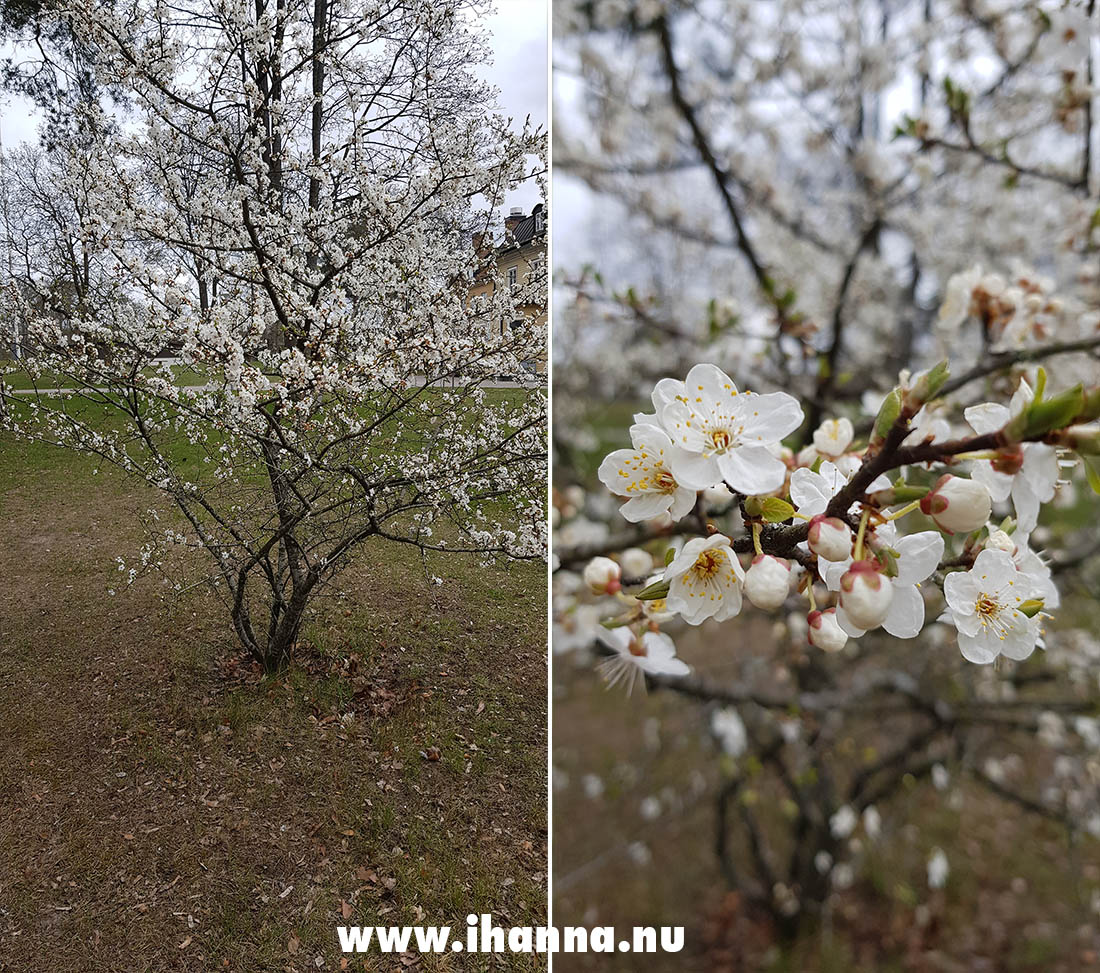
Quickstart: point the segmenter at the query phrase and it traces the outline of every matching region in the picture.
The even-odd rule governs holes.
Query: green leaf
[[[670,582],[662,580],[654,583],[648,586],[635,596],[638,600],[659,600],[667,597],[670,587]]]
[[[1019,611],[1028,617],[1033,617],[1043,609],[1044,602],[1039,599],[1030,599],[1021,603],[1018,607]]]
[[[900,415],[902,402],[901,390],[895,387],[886,397],[883,402],[875,421],[873,436],[874,440],[884,440]]]
[[[670,565],[676,556],[676,551],[674,547],[669,547],[666,551],[664,557],[664,562],[665,566]]]
[[[789,503],[777,497],[766,497],[762,505],[762,512],[764,520],[768,523],[779,523],[790,519],[795,514],[795,508]]]
[[[935,396],[946,382],[950,374],[950,370],[947,360],[943,360],[936,364],[929,370],[924,379],[926,387],[926,396],[925,401],[927,401]]]
[[[1094,493],[1100,496],[1100,473],[1087,458],[1082,457],[1082,461],[1085,468],[1087,481]]]
[[[1033,402],[1024,414],[1023,438],[1037,437],[1051,431],[1064,428],[1072,423],[1075,418],[1080,415],[1084,408],[1084,394],[1082,385],[1079,384],[1046,400]],[[1012,422],[1012,427],[1016,427],[1016,422]]]
[[[1047,383],[1047,373],[1044,367],[1040,366],[1037,370],[1036,384],[1034,390],[1033,402],[1038,402],[1042,399]]]

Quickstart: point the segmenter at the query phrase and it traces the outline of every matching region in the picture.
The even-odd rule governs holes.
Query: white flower
[[[1028,539],[1025,535],[1020,545],[1017,545],[1013,538],[1004,531],[998,528],[990,529],[985,548],[1003,551],[1010,554],[1018,570],[1029,576],[1032,583],[1032,597],[1042,600],[1044,609],[1054,609],[1060,606],[1060,595],[1053,581],[1051,569],[1038,553],[1031,550],[1028,545]]]
[[[827,652],[837,652],[844,648],[848,639],[848,635],[839,625],[836,618],[836,609],[831,607],[823,611],[811,611],[807,617],[809,628],[809,633],[808,637],[811,644]]]
[[[844,453],[854,438],[854,429],[851,421],[847,418],[825,420],[819,428],[813,433],[813,445],[817,452],[826,456],[835,457]]]
[[[889,608],[881,624],[886,631],[898,638],[912,638],[919,634],[924,624],[925,610],[919,587],[937,568],[944,552],[944,541],[942,535],[935,531],[919,532],[896,539],[896,528],[891,524],[880,526],[874,539],[880,548],[889,550],[894,560],[895,573],[887,578],[892,591]],[[857,624],[843,608],[838,614],[838,621],[848,634],[857,637],[864,634],[863,627]],[[829,572],[838,570],[830,565]]]
[[[612,493],[629,498],[619,511],[627,521],[637,522],[654,518],[667,513],[676,521],[690,511],[696,500],[696,490],[682,485],[672,471],[670,464],[674,456],[680,453],[663,430],[647,423],[637,423],[629,429],[633,448],[613,451],[602,462],[598,471],[599,478]]]
[[[938,847],[933,850],[927,864],[927,881],[930,889],[942,889],[946,884],[950,869],[946,854]]]
[[[1018,570],[1029,578],[1031,585],[1031,597],[1043,601],[1043,610],[1053,610],[1060,606],[1060,595],[1054,583],[1050,567],[1040,556],[1029,548],[1026,540],[1017,547],[1012,556]]]
[[[784,392],[761,394],[739,391],[731,379],[714,364],[701,364],[693,367],[670,401],[664,401],[657,407],[661,424],[682,451],[672,457],[672,469],[678,481],[695,489],[705,489],[723,480],[734,490],[745,495],[767,494],[781,488],[786,476],[786,465],[770,450],[802,423],[804,414],[796,399]],[[661,394],[666,396],[671,387],[665,385]]]
[[[832,837],[839,840],[845,839],[851,835],[858,823],[859,819],[855,811],[848,805],[843,805],[831,817],[829,823]]]
[[[730,545],[730,539],[719,533],[708,538],[695,538],[687,542],[678,555],[666,569],[664,577],[671,585],[666,601],[668,609],[679,613],[690,624],[696,625],[711,617],[719,621],[736,616],[741,608],[741,586],[745,573]]]
[[[969,315],[973,298],[973,293],[982,278],[982,269],[977,266],[954,275],[948,280],[945,290],[944,299],[939,312],[936,325],[937,329],[950,335],[957,330]]]
[[[1052,499],[1059,476],[1057,453],[1053,447],[1044,443],[1023,443],[1018,446],[1019,452],[1014,461],[1011,455],[1002,461],[976,460],[972,470],[973,479],[985,485],[994,501],[1000,502],[1011,496],[1017,520],[1017,531],[1024,537],[1036,527],[1040,505]],[[967,422],[979,436],[997,432],[1028,407],[1034,398],[1034,392],[1026,381],[1021,380],[1008,407],[997,403],[986,403],[968,408],[963,412]]]
[[[791,579],[791,567],[787,560],[770,555],[762,554],[755,557],[745,575],[743,583],[743,593],[755,607],[768,611],[773,611],[779,608],[787,598]]]
[[[670,637],[660,632],[646,631],[639,636],[628,626],[611,629],[601,628],[596,637],[615,653],[600,663],[599,668],[610,688],[621,682],[625,684],[629,695],[632,691],[639,674],[681,676],[690,672],[690,668],[676,657],[674,643]]]
[[[819,514],[811,519],[807,537],[807,542],[810,550],[821,559],[832,562],[842,562],[851,556],[853,540],[851,528],[839,518],[829,518]]]
[[[882,624],[889,612],[894,590],[877,561],[870,557],[850,564],[840,581],[840,601],[837,620],[845,630],[853,629],[852,634],[873,629]]]
[[[864,831],[870,839],[875,840],[881,835],[882,820],[880,814],[874,805],[870,805],[865,810],[863,814],[863,821]]]
[[[979,553],[970,571],[949,573],[944,583],[944,592],[948,607],[947,616],[957,629],[960,650],[967,660],[979,664],[991,663],[1001,654],[1021,661],[1031,655],[1039,635],[1039,618],[1029,618],[1019,607],[1032,596],[1033,582],[1029,576],[1019,571],[1010,554],[999,550],[985,549]]]
[[[747,748],[747,733],[744,723],[737,710],[731,706],[714,711],[711,718],[711,731],[718,740],[724,752],[733,757],[739,757]]]
[[[620,553],[619,562],[623,572],[628,578],[634,579],[644,577],[653,570],[653,557],[646,551],[639,548],[630,548]]]
[[[790,497],[799,513],[811,518],[807,539],[808,546],[817,556],[827,561],[845,561],[851,556],[852,532],[841,518],[825,518],[824,515],[830,501],[846,484],[860,464],[859,458],[851,457],[856,460],[855,465],[847,468],[829,461],[822,462],[817,473],[807,468],[799,468],[792,473],[790,483]],[[879,476],[866,488],[869,493],[890,487],[890,482],[886,476]]]
[[[585,567],[582,573],[583,580],[591,592],[598,595],[614,593],[620,589],[621,570],[619,565],[608,557],[594,557]]]
[[[932,489],[920,502],[920,509],[942,529],[950,533],[969,533],[985,525],[988,521],[992,508],[990,492],[982,482],[946,474],[940,478]]]
[[[829,502],[847,482],[847,477],[831,461],[823,461],[817,472],[805,467],[797,469],[791,474],[790,489],[790,497],[799,513],[812,517],[824,514]]]

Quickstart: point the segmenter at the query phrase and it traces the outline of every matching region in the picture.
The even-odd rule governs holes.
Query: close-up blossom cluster
[[[1022,377],[1009,407],[989,402],[965,410],[966,430],[924,433],[920,417],[948,376],[945,365],[912,378],[889,395],[868,442],[857,443],[850,418],[824,420],[805,449],[795,453],[781,441],[805,421],[799,401],[781,391],[763,395],[738,387],[715,364],[695,365],[683,380],[662,379],[652,391],[653,414],[636,414],[630,433],[631,447],[608,454],[597,474],[609,491],[626,499],[620,516],[674,528],[688,517],[700,535],[669,551],[668,565],[652,580],[635,578],[637,601],[660,599],[666,612],[691,624],[737,617],[744,600],[765,611],[779,610],[794,592],[806,600],[809,643],[829,653],[844,649],[848,640],[880,627],[899,639],[913,639],[924,627],[926,601],[938,576],[946,609],[940,619],[955,628],[960,652],[972,663],[991,663],[1001,655],[1024,661],[1042,639],[1042,623],[1059,605],[1048,566],[1029,544],[1041,504],[1053,500],[1060,480],[1070,477],[1079,449],[1090,455],[1098,446],[1100,389],[1073,388],[1045,402]],[[650,661],[641,634],[635,640],[610,642],[648,672],[670,672],[682,664],[662,646],[660,665]],[[585,567],[585,581],[597,595],[613,584],[623,589],[619,564],[599,556]],[[609,623],[660,630],[638,603],[632,614]],[[726,516],[710,517],[706,498],[723,492]],[[902,519],[919,512],[933,529],[905,531]],[[993,505],[1011,499],[993,521]],[[736,529],[722,528],[722,520],[736,520]]]
[[[925,625],[926,605],[938,587],[937,620],[953,627],[962,657],[979,664],[1028,658],[1041,641],[1043,623],[1060,605],[1049,567],[1029,541],[1041,508],[1072,475],[1079,451],[1092,456],[1100,442],[1100,388],[1073,388],[1045,399],[1022,377],[1009,405],[986,403],[967,408],[960,429],[924,430],[921,414],[935,407],[935,394],[949,378],[945,364],[911,378],[888,395],[867,441],[857,441],[851,418],[826,419],[813,433],[811,443],[796,453],[782,442],[805,422],[798,400],[783,392],[760,394],[741,389],[715,364],[693,366],[684,380],[662,379],[652,391],[654,414],[636,414],[630,430],[631,448],[612,451],[602,462],[597,475],[610,492],[625,499],[621,517],[688,536],[669,550],[662,572],[624,579],[621,565],[603,555],[588,562],[583,575],[592,593],[606,593],[611,585],[630,609],[605,621],[614,635],[602,637],[624,659],[651,674],[684,671],[666,639],[654,640],[661,627],[643,603],[661,601],[663,615],[694,625],[736,617],[746,601],[762,611],[777,612],[793,596],[805,601],[808,643],[826,652],[840,652],[848,642],[880,627],[895,638],[914,639]],[[636,632],[629,640],[616,630],[621,626]]]

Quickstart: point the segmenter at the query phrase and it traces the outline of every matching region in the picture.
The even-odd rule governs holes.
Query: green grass
[[[0,361],[0,381],[16,390],[47,389],[72,389],[81,386],[70,377],[48,370],[36,370],[33,374],[23,365],[15,360]],[[174,381],[181,386],[196,386],[206,384],[210,376],[200,368],[175,364],[170,367]],[[159,370],[152,368],[144,368],[143,374],[148,375],[159,374]]]

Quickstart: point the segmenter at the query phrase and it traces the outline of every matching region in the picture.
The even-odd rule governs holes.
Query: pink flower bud
[[[614,561],[605,557],[595,557],[587,564],[583,572],[583,580],[593,594],[613,594],[621,589],[621,571],[619,565]]]
[[[931,517],[938,527],[949,533],[969,533],[980,528],[988,522],[991,513],[992,503],[988,488],[975,480],[944,474],[933,488],[920,502],[921,511]]]
[[[841,650],[846,644],[848,637],[837,621],[835,608],[829,608],[824,611],[815,610],[810,612],[807,617],[809,628],[809,643],[828,652],[835,652]]]
[[[743,593],[753,605],[763,610],[772,611],[778,609],[785,601],[789,591],[791,577],[789,561],[781,558],[762,554],[755,557],[745,576],[743,584]]]
[[[860,629],[869,630],[880,626],[889,612],[894,590],[888,578],[884,576],[877,561],[869,558],[853,563],[840,580],[840,605],[852,623]]]
[[[843,561],[851,555],[852,545],[852,532],[846,523],[838,518],[818,515],[811,519],[807,537],[810,550],[820,558],[827,561],[836,562]]]

